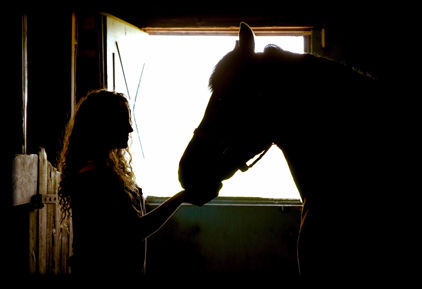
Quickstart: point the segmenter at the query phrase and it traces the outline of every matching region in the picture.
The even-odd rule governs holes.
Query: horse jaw
[[[202,191],[214,191],[218,193],[222,186],[222,180],[217,176],[212,155],[206,152],[209,151],[204,148],[201,142],[194,137],[190,142],[184,152],[180,160],[178,173],[179,181],[182,187],[187,190]]]

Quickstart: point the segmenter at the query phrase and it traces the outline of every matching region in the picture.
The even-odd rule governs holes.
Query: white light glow
[[[143,188],[144,194],[156,196],[170,196],[182,189],[178,181],[178,166],[180,158],[192,136],[194,130],[201,120],[210,96],[210,92],[208,88],[208,80],[216,63],[227,53],[233,49],[237,37],[231,36],[170,36],[148,36],[148,55],[143,74],[136,105],[133,112],[136,116],[136,120],[143,151],[143,158],[139,144],[135,145],[138,141],[137,135],[132,136],[131,150],[134,157],[133,164],[138,184]],[[282,152],[274,146],[253,168],[244,173],[238,172],[230,179],[225,182],[219,196],[244,196],[271,198],[300,199],[299,195]],[[256,40],[256,52],[262,51],[265,45],[272,43],[292,52],[304,53],[304,39],[300,36],[288,36],[276,37],[258,36]]]

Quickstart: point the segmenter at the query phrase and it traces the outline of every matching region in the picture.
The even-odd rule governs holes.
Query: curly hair
[[[95,90],[89,92],[86,96],[80,99],[75,108],[75,113],[70,119],[66,127],[63,142],[63,146],[58,158],[58,169],[61,173],[61,180],[58,193],[60,206],[63,214],[62,217],[63,220],[71,216],[72,179],[77,175],[80,169],[87,165],[89,161],[99,162],[112,170],[121,182],[132,203],[133,208],[140,214],[141,212],[139,202],[141,198],[141,193],[135,181],[135,177],[131,165],[132,157],[128,148],[114,148],[106,145],[112,141],[110,135],[111,128],[116,127],[116,123],[123,110],[130,111],[127,100],[123,94],[104,90]]]

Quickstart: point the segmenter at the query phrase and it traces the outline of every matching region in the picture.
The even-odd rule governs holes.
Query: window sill
[[[292,207],[297,206],[301,208],[302,204],[301,200],[295,199],[275,199],[252,197],[217,197],[203,206],[269,206]],[[159,205],[169,198],[167,197],[163,197],[147,196],[146,201],[147,205],[154,206]],[[187,204],[182,204],[187,206],[191,206],[193,205]]]

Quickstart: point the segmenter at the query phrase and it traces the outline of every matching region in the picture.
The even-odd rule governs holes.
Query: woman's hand
[[[184,196],[184,202],[190,203],[197,206],[202,206],[218,196],[218,194],[222,186],[221,182],[218,186],[214,187],[208,187],[206,188],[202,187],[197,189],[193,188],[185,189],[185,191],[182,191]]]

